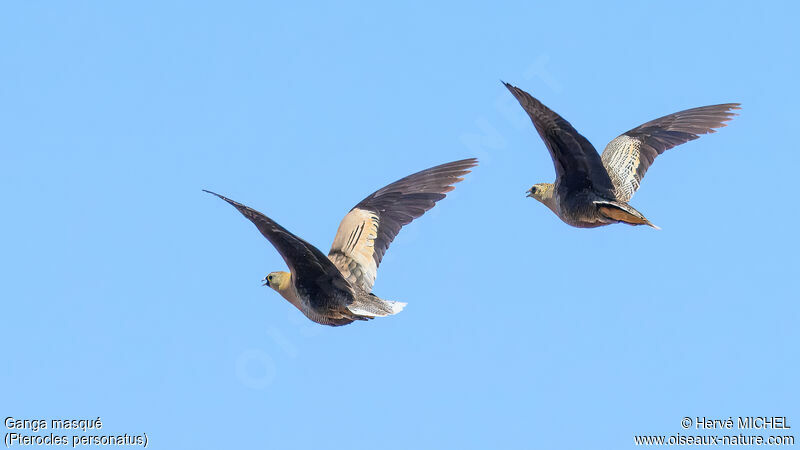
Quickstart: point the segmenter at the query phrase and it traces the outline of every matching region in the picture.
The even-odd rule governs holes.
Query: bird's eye
[[[534,185],[531,189],[532,194],[533,193],[536,193],[537,189],[536,185],[535,187]]]
[[[268,281],[272,281],[273,276],[272,278],[272,276],[268,276]]]

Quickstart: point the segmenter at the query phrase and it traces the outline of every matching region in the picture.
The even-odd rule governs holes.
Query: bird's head
[[[547,183],[538,183],[533,186],[527,192],[527,197],[531,197],[541,202],[546,204],[548,200],[553,197],[553,184]]]
[[[262,280],[264,283],[263,285],[271,288],[276,291],[280,292],[286,290],[289,286],[291,277],[290,273],[286,272],[278,271],[280,272],[271,272]]]

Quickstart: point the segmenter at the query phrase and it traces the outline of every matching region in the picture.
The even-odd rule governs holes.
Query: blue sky
[[[151,448],[537,449],[632,448],[634,434],[690,434],[679,426],[683,416],[776,415],[800,427],[798,299],[797,115],[799,69],[796,3],[750,4],[725,2],[617,3],[578,2],[337,4],[72,1],[68,2],[6,2],[0,9],[0,187],[4,193],[0,286],[3,308],[0,414],[22,418],[102,418],[104,433],[148,433]],[[393,180],[439,163],[477,155],[481,165],[438,206],[402,231],[382,262],[374,292],[409,305],[395,317],[333,329],[315,325],[258,281],[268,272],[285,268],[277,252],[233,208],[200,191],[208,188],[260,210],[326,252],[342,216],[364,196]],[[635,125],[684,108],[739,101],[744,108],[728,127],[659,156],[631,203],[663,230],[618,225],[591,230],[571,229],[523,192],[536,182],[552,181],[555,175],[546,149],[501,79],[522,87],[561,114],[598,147]]]

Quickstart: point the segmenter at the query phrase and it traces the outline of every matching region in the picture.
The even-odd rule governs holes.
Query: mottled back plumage
[[[646,123],[621,135],[609,143],[601,156],[596,152],[595,148],[564,119],[524,91],[507,83],[503,84],[513,94],[530,118],[549,151],[556,170],[555,184],[538,183],[528,191],[528,195],[543,203],[567,224],[582,228],[598,227],[614,223],[626,223],[632,225],[646,225],[657,228],[639,212],[627,203],[638,188],[642,178],[656,157],[668,149],[697,138],[722,126],[735,115],[732,110],[740,108],[738,103],[721,104],[691,109],[668,115]]]
[[[274,272],[267,276],[265,284],[273,288],[310,319],[321,324],[336,326],[345,325],[355,321],[396,314],[402,310],[406,303],[382,299],[371,293],[380,261],[401,228],[433,207],[477,163],[477,159],[467,159],[437,166],[406,177],[375,192],[356,205],[342,220],[328,257],[315,247],[290,232],[260,212],[213,192],[205,191],[218,197],[230,204],[254,224],[279,252],[289,268],[290,273]],[[269,284],[272,278],[276,284]]]

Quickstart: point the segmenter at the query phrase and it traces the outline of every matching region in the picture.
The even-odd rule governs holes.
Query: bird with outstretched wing
[[[332,326],[346,325],[356,320],[364,320],[396,314],[402,310],[406,303],[382,299],[371,293],[382,257],[403,226],[421,216],[440,200],[477,165],[477,159],[471,158],[436,166],[408,176],[386,186],[371,194],[351,209],[341,222],[328,255],[290,232],[262,213],[216,193],[206,191],[229,203],[254,224],[280,254],[289,268],[289,272],[278,271],[268,274],[263,280],[265,285],[271,287],[314,322]]]
[[[644,175],[657,156],[669,149],[715,131],[736,115],[733,111],[741,108],[739,103],[730,103],[689,109],[653,120],[624,133],[611,141],[600,156],[588,140],[574,129],[571,124],[526,92],[508,83],[503,83],[529,116],[550,154],[555,167],[556,179],[554,183],[537,183],[526,193],[548,207],[565,223],[580,228],[592,228],[616,223],[655,226],[628,203],[639,186]]]

